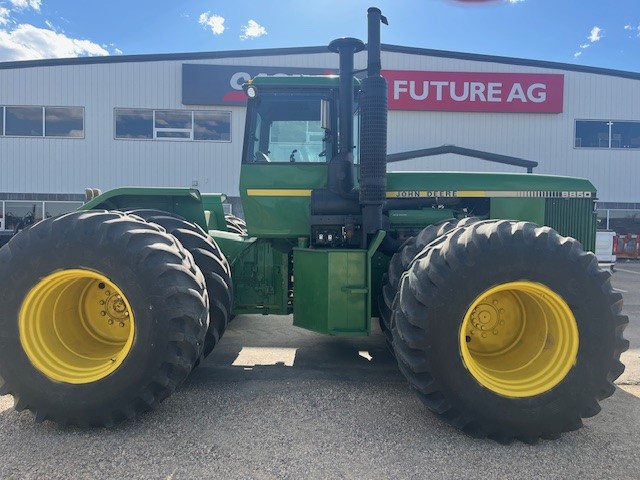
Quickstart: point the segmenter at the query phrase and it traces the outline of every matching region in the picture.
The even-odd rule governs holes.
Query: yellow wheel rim
[[[491,288],[476,298],[467,311],[460,332],[460,349],[465,366],[478,382],[495,393],[510,397],[529,397],[549,391],[563,380],[576,361],[579,343],[579,335],[575,318],[567,303],[556,293],[542,284],[525,281],[519,281],[504,284]]]
[[[131,306],[122,291],[106,277],[96,272],[78,269],[70,269],[51,274],[42,279],[29,291],[22,304],[19,315],[19,333],[22,346],[31,363],[42,373],[53,380],[74,384],[84,384],[94,382],[106,377],[118,369],[130,351],[134,340],[134,320]]]

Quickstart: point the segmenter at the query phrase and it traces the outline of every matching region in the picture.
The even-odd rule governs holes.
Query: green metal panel
[[[538,191],[553,192],[570,191],[593,192],[594,196],[596,190],[592,183],[585,179],[559,176],[530,174],[447,172],[392,172],[387,175],[387,191],[414,191],[427,190],[444,192],[449,191]]]
[[[388,215],[392,229],[397,226],[422,226],[453,218],[455,217],[455,211],[450,209],[438,209],[426,208],[428,209],[414,210],[389,210]]]
[[[222,205],[227,197],[225,194],[217,193],[201,194],[203,207],[205,212],[209,212],[208,219],[208,230],[227,230],[223,207]]]
[[[372,239],[368,250],[324,249],[293,248],[295,285],[294,294],[294,325],[314,331],[336,335],[366,335],[370,333],[372,311],[371,302],[376,300],[372,293],[379,291],[382,274],[381,267],[386,267],[389,258],[378,254],[377,250],[386,234],[382,230]]]
[[[588,198],[563,198],[559,199],[547,199],[545,211],[545,224],[557,230],[561,235],[573,237],[580,241],[585,249],[594,252],[595,250],[595,244],[597,220],[594,208],[593,200]]]
[[[241,168],[240,193],[249,235],[276,238],[293,238],[301,236],[309,237],[310,225],[310,197],[312,189],[325,187],[327,183],[327,165],[323,163],[311,164],[293,163],[282,164],[272,163],[256,164],[243,164]]]
[[[209,230],[208,232],[210,237],[214,239],[224,254],[230,264],[233,264],[243,251],[250,247],[257,239],[254,237],[243,236],[235,233],[218,230]]]
[[[324,250],[294,248],[294,325],[314,331],[336,335],[366,335],[369,331],[368,298],[369,290],[367,274],[368,252],[364,250]]]
[[[143,208],[156,209],[180,215],[188,220],[197,224],[206,231],[207,227],[201,195],[197,189],[177,188],[121,187],[104,193],[83,205],[80,210],[100,209],[115,210],[124,210],[128,208]]]
[[[545,198],[491,198],[490,214],[490,218],[497,219],[507,219],[533,222],[539,225],[543,225],[545,218]]]

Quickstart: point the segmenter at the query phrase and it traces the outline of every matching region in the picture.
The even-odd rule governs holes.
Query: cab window
[[[250,108],[250,129],[244,160],[249,163],[262,162],[294,163],[325,162],[331,148],[331,132],[321,128],[320,116],[322,95],[297,94],[285,95],[281,94],[275,95],[265,94],[251,102]]]

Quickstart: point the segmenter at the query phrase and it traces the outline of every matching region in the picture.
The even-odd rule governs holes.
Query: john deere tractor
[[[366,79],[354,80],[354,54],[366,48],[362,41],[344,37],[330,43],[329,49],[340,54],[340,76],[258,77],[244,87],[248,100],[240,185],[246,225],[223,214],[223,194],[205,194],[186,188],[121,188],[96,196],[76,212],[46,219],[24,229],[0,250],[0,394],[13,394],[16,410],[30,409],[38,422],[47,419],[62,424],[110,426],[156,408],[216,346],[234,314],[292,314],[295,326],[332,335],[369,335],[375,316],[405,378],[427,407],[445,421],[471,435],[506,441],[557,437],[601,410],[598,402],[614,393],[613,381],[624,371],[618,357],[629,345],[621,336],[628,319],[621,314],[622,297],[611,289],[609,273],[599,269],[595,255],[594,187],[588,180],[526,173],[458,173],[436,172],[387,173],[387,161],[428,154],[424,151],[387,155],[387,82],[380,75],[380,24],[386,22],[379,9],[369,8],[368,65]],[[535,163],[495,155],[494,160],[515,163],[531,170]]]

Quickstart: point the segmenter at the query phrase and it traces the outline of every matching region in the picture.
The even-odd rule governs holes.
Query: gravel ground
[[[612,281],[625,297],[625,311],[631,319],[626,334],[633,347],[622,357],[628,369],[618,381],[620,387],[614,396],[602,402],[603,411],[596,417],[585,420],[585,427],[553,441],[543,441],[533,447],[518,442],[505,447],[492,441],[472,439],[443,424],[422,406],[399,373],[379,331],[366,338],[335,338],[310,333],[291,326],[291,317],[238,316],[217,349],[158,410],[110,430],[94,429],[60,428],[48,422],[36,425],[31,414],[13,412],[11,396],[0,397],[0,479],[139,478],[167,479],[208,478],[249,478],[253,479],[314,478],[532,478],[638,478],[640,458],[640,264],[620,263]]]

